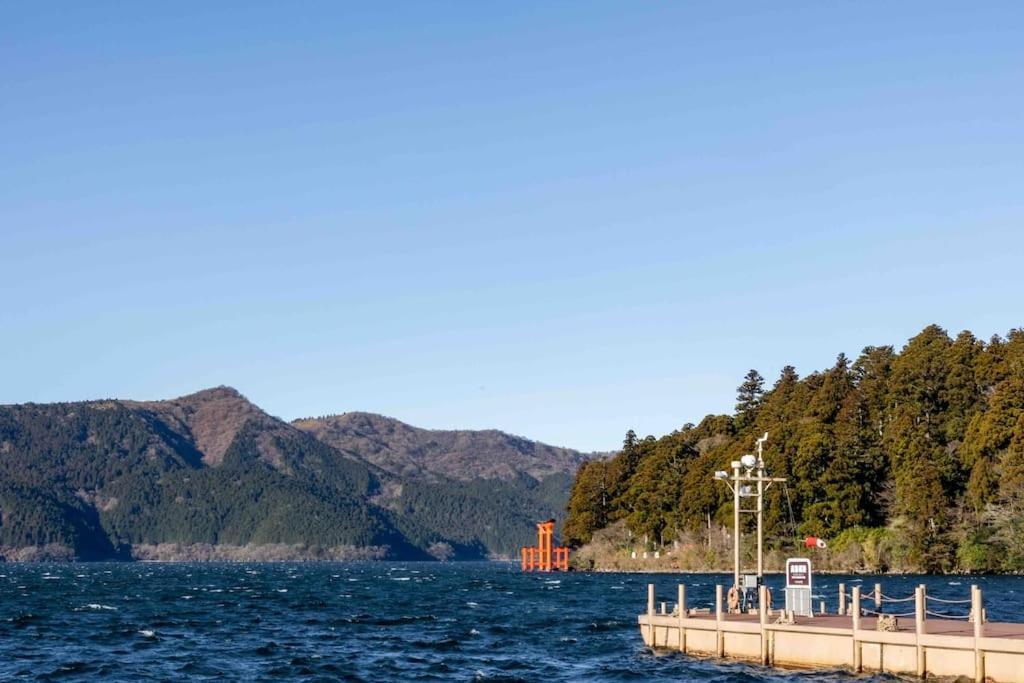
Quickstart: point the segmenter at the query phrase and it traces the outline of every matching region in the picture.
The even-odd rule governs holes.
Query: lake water
[[[372,563],[346,564],[298,564],[0,564],[0,678],[139,681],[191,678],[250,680],[340,680],[621,681],[672,680],[743,681],[892,680],[851,676],[840,671],[791,672],[693,659],[675,654],[654,654],[643,647],[635,618],[646,605],[646,583],[658,584],[658,600],[675,601],[675,584],[686,582],[691,606],[713,604],[715,583],[728,583],[726,575],[522,574],[515,565],[502,563]],[[881,577],[884,593],[895,597],[912,594],[915,583],[928,583],[930,596],[966,599],[972,581],[983,585],[990,620],[1024,620],[1024,579],[1011,577]],[[817,577],[816,591],[835,609],[837,583],[842,579],[851,587],[858,577]],[[864,591],[870,591],[876,577],[864,577]],[[782,577],[769,577],[768,584],[778,589]]]

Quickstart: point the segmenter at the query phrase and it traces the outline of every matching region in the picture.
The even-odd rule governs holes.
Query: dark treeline
[[[739,388],[735,415],[715,415],[662,437],[639,438],[630,430],[619,454],[611,460],[589,462],[580,469],[571,496],[565,534],[574,545],[589,543],[595,531],[620,523],[654,547],[681,540],[698,545],[712,526],[731,524],[732,500],[726,486],[713,481],[713,473],[752,450],[756,436],[770,432],[764,458],[771,474],[789,478],[786,486],[773,487],[766,496],[766,534],[776,549],[787,549],[805,534],[830,539],[830,553],[843,554],[849,569],[940,571],[1016,571],[1024,568],[1024,329],[984,342],[965,331],[953,339],[939,326],[929,326],[897,352],[890,346],[868,347],[852,362],[841,353],[833,367],[802,378],[788,365],[769,388],[756,371],[750,371]]]

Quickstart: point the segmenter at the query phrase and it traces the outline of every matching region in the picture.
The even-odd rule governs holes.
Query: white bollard
[[[979,586],[974,585],[971,592],[972,606],[975,659],[975,679],[976,683],[984,683],[985,677],[985,668],[984,653],[981,649],[980,644],[984,628],[982,591]]]
[[[925,631],[925,590],[923,585],[918,585],[915,590],[915,625],[917,660],[917,675],[924,678],[926,670],[925,651],[921,641]]]
[[[722,622],[723,616],[722,612],[723,592],[722,586],[716,584],[716,604],[715,608],[717,635],[717,654],[720,658],[724,656],[724,637],[722,629]]]
[[[853,668],[856,673],[862,672],[862,650],[856,634],[861,628],[861,591],[860,586],[855,586],[852,590],[852,627],[853,649]]]
[[[679,583],[677,600],[678,608],[678,617],[679,621],[678,626],[679,631],[678,640],[680,652],[686,653],[686,636],[685,621],[687,617],[686,597],[685,586]]]

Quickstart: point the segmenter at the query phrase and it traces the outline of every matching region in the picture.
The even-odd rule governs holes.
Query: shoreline
[[[815,568],[814,575],[870,576],[941,576],[945,577],[964,576],[1023,576],[1024,572],[987,572],[981,573],[959,572],[948,572],[938,573],[907,571],[879,571],[822,569]],[[573,569],[572,571],[582,573],[609,574],[663,574],[692,575],[729,575],[733,574],[733,569],[711,570],[649,569],[598,569]],[[763,571],[764,575],[785,575],[785,570],[772,569]]]
[[[7,559],[0,556],[0,567],[7,565],[54,564],[67,565],[114,564],[256,564],[374,563],[386,564],[407,563],[448,565],[495,564],[519,564],[515,559],[493,558],[439,561],[435,559],[414,558],[404,559],[399,558],[363,557],[336,558],[320,556],[303,556],[270,558],[226,557],[206,557],[130,558],[113,557],[92,559],[39,557],[28,559]],[[947,577],[1024,577],[1024,572],[984,572],[980,573],[958,572],[935,573],[907,571],[849,571],[830,569],[815,569],[815,574],[827,576],[900,577],[918,576]],[[582,569],[570,567],[569,572],[550,572],[551,575],[570,573],[586,574],[667,575],[692,576],[732,575],[732,569],[711,570],[649,569]],[[784,570],[771,569],[763,572],[769,576],[781,576],[785,574]]]

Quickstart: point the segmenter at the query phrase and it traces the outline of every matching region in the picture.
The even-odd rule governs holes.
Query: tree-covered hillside
[[[388,442],[387,418],[374,416],[375,432],[355,434],[339,448],[317,437],[316,430],[302,430],[267,414],[231,388],[222,387],[171,400],[146,402],[112,400],[40,405],[0,405],[0,558],[153,558],[160,559],[361,558],[365,557],[478,559],[497,554],[511,555],[534,537],[534,523],[564,510],[578,454],[497,433],[456,432],[449,449],[429,432],[402,425],[403,438]],[[514,476],[451,478],[429,468],[434,461],[446,468],[476,459],[478,466]],[[373,462],[382,451],[415,459],[430,477],[384,469]],[[506,444],[505,451],[474,448],[474,444]],[[518,467],[516,456],[536,470],[538,479]],[[427,439],[418,449],[409,434]],[[330,432],[336,437],[345,433],[340,427]]]
[[[114,401],[0,407],[0,548],[57,547],[79,558],[128,557],[134,547],[167,543],[226,545],[273,544],[314,544],[324,547],[384,547],[400,552],[409,548],[385,512],[368,503],[377,485],[366,466],[261,412],[233,390],[221,388],[166,402],[143,404]],[[240,414],[244,419],[224,424],[217,442],[226,444],[222,451],[200,450],[193,417],[210,412]]]
[[[419,542],[443,532],[459,556],[482,557],[492,554],[515,556],[520,546],[536,542],[536,521],[563,516],[572,481],[580,463],[600,454],[584,454],[571,449],[552,446],[495,430],[429,430],[411,426],[390,417],[352,411],[344,414],[296,420],[291,424],[316,436],[320,440],[379,469],[387,483],[374,501],[393,511],[406,533]]]
[[[756,436],[769,432],[765,461],[772,475],[789,478],[786,486],[773,487],[766,496],[767,537],[774,548],[785,549],[805,534],[831,539],[829,554],[842,558],[847,568],[943,571],[1024,570],[1024,331],[1018,329],[984,343],[965,331],[953,339],[939,326],[929,326],[897,352],[890,346],[868,347],[853,361],[840,353],[834,366],[802,378],[788,365],[769,388],[753,369],[739,387],[735,414],[708,417],[665,436],[639,439],[630,430],[620,453],[614,459],[583,464],[572,490],[565,532],[576,545],[589,542],[596,531],[623,522],[632,535],[656,547],[671,543],[700,552],[715,541],[711,528],[731,525],[732,500],[726,486],[713,480],[713,474],[752,449]]]

